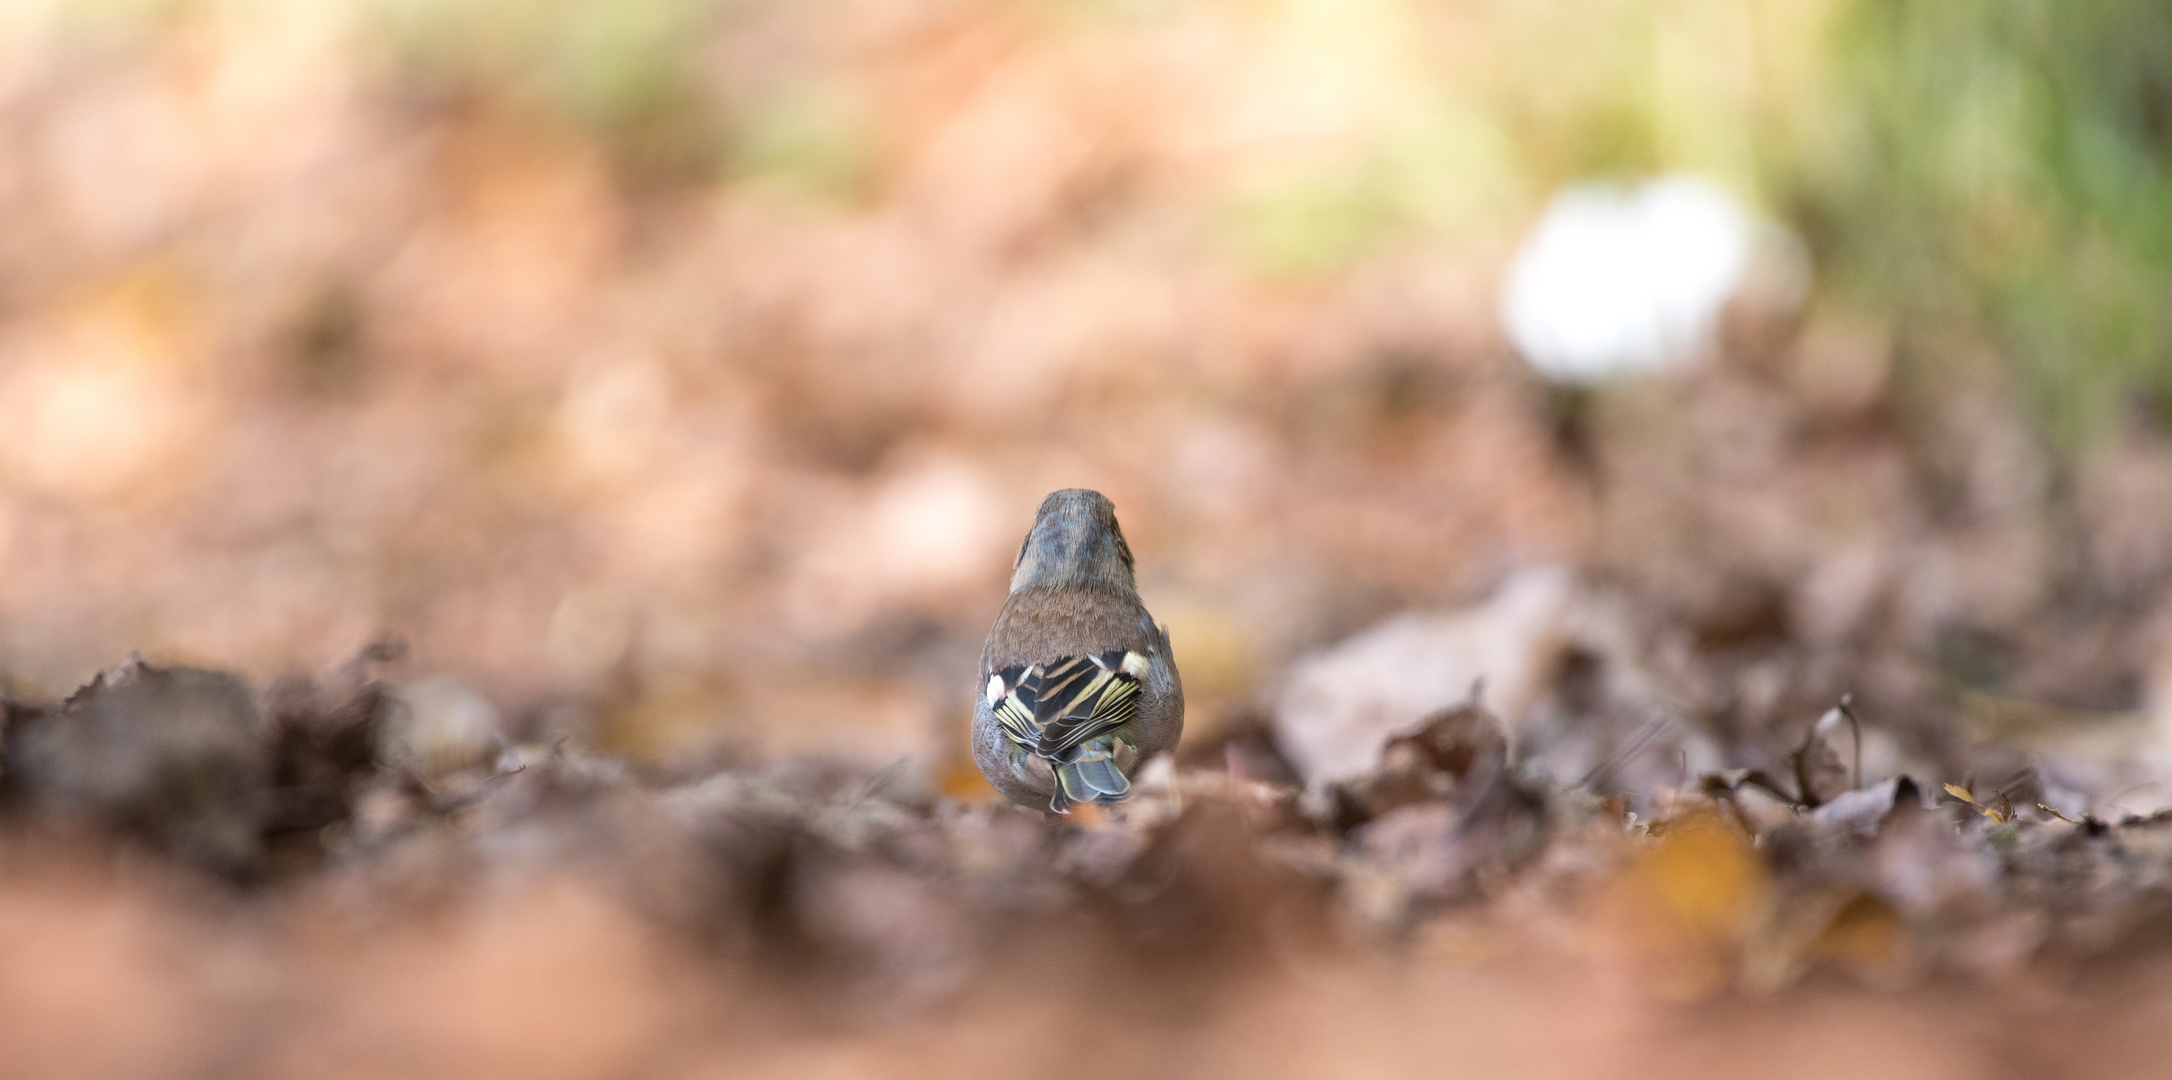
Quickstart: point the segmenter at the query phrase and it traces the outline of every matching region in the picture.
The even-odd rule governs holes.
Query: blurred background
[[[2172,749],[2172,442],[2172,19],[2147,2],[1712,0],[831,0],[15,0],[0,10],[0,671],[17,697],[54,699],[129,652],[273,678],[332,669],[383,637],[406,641],[410,701],[481,710],[523,739],[574,733],[637,759],[720,752],[923,763],[957,792],[973,666],[1036,501],[1055,487],[1098,487],[1119,506],[1152,611],[1172,625],[1201,755],[1305,708],[1291,665],[1406,608],[1465,615],[1508,659],[1438,674],[1486,677],[1512,723],[1659,704],[1698,721],[1697,765],[1731,764],[1851,691],[1900,757],[1945,754],[1957,737],[2090,737],[2111,761]]]
[[[2172,707],[2172,18],[2158,0],[0,0],[0,958],[0,1056],[14,1076],[964,1076],[1274,1076],[1500,1074],[1535,1076],[2150,1076],[2171,1014],[2172,814]],[[1190,704],[1179,771],[1141,771],[1138,798],[1087,823],[995,806],[964,751],[977,654],[1036,504],[1068,485],[1114,498],[1152,611],[1169,624]]]

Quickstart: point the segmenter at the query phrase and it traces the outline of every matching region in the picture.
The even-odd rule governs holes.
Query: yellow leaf
[[[1763,861],[1741,834],[1711,809],[1700,809],[1654,826],[1657,843],[1642,849],[1609,890],[1603,905],[1624,958],[1648,970],[1653,986],[1666,997],[1687,1000],[1721,989],[1738,977],[1744,941],[1769,907],[1771,887]]]
[[[1663,839],[1641,862],[1636,871],[1652,895],[1682,928],[1698,938],[1731,939],[1746,923],[1765,884],[1763,867],[1737,832],[1712,815],[1700,815],[1683,822],[1671,823]]]
[[[1971,797],[1967,789],[1952,783],[1946,783],[1942,786],[1948,794],[1970,806],[1988,818],[1995,824],[2003,824],[2007,815],[1997,809],[1983,805]]]
[[[988,801],[997,797],[997,793],[987,782],[970,758],[953,758],[944,762],[938,771],[938,788],[944,796],[960,802],[977,803]]]
[[[1903,942],[1899,915],[1888,903],[1869,893],[1858,895],[1839,909],[1813,945],[1818,956],[1838,960],[1860,968],[1882,970],[1897,962]]]

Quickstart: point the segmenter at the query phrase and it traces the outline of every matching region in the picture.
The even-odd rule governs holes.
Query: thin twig
[[[1860,789],[1862,785],[1862,766],[1863,740],[1861,724],[1852,707],[1852,692],[1844,693],[1837,706],[1838,711],[1850,723],[1853,740],[1853,778],[1850,789]]]
[[[1612,769],[1630,758],[1673,722],[1672,716],[1661,712],[1617,751],[1594,767],[1578,781],[1577,787],[1587,787]]]

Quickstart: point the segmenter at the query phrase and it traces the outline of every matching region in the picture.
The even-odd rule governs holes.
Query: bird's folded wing
[[[1147,658],[1135,652],[1114,651],[1066,658],[1050,663],[1005,669],[992,678],[988,690],[995,715],[1008,738],[1036,754],[1054,760],[1086,742],[1120,727],[1137,716]]]

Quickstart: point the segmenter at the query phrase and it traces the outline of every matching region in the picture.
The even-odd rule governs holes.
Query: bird
[[[1015,803],[1067,815],[1074,804],[1116,802],[1130,795],[1130,775],[1139,763],[1174,749],[1181,734],[1185,703],[1167,628],[1156,623],[1137,595],[1133,557],[1108,498],[1095,490],[1072,488],[1052,492],[1041,503],[1015,561],[1008,594],[984,646],[972,734],[976,765],[994,788]]]

